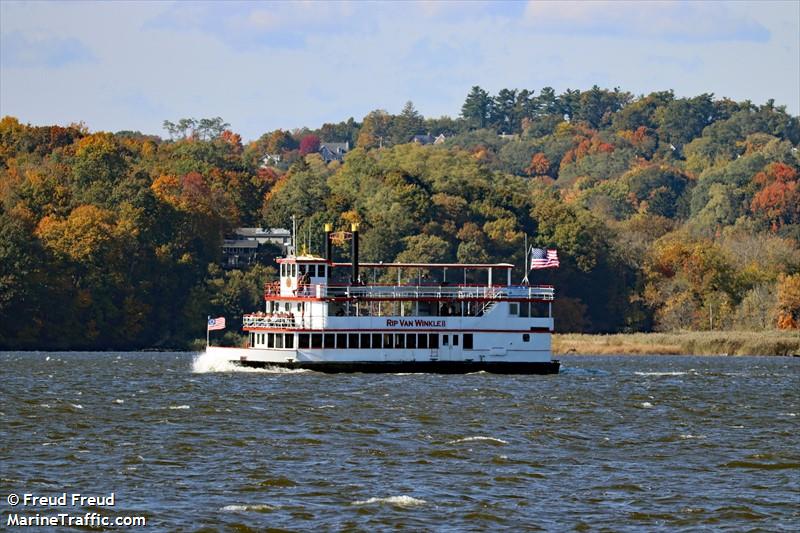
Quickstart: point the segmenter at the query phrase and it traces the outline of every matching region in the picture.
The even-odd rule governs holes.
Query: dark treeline
[[[319,253],[321,228],[327,221],[344,230],[352,221],[361,223],[363,260],[390,261],[508,261],[516,264],[515,281],[524,275],[523,241],[559,249],[561,269],[531,274],[532,283],[556,283],[558,331],[608,332],[689,329],[733,329],[797,328],[800,321],[800,156],[800,121],[772,102],[762,105],[714,98],[711,94],[679,99],[670,91],[635,97],[618,89],[556,92],[503,89],[494,96],[476,86],[468,93],[459,118],[425,118],[409,103],[396,115],[377,109],[361,119],[289,131],[275,130],[246,145],[221,118],[164,121],[169,140],[136,132],[90,132],[80,125],[35,127],[8,116],[0,121],[0,348],[113,348],[182,347],[204,335],[207,314],[228,316],[230,341],[242,314],[260,307],[263,283],[274,277],[273,255],[264,254],[250,270],[221,270],[221,239],[236,226],[289,227],[291,215],[297,215],[302,236],[311,234],[311,248]],[[326,163],[319,153],[320,143],[350,143],[345,160]],[[441,135],[436,145],[409,142],[420,134],[426,143]]]

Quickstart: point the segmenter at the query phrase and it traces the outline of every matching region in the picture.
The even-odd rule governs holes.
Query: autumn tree
[[[800,184],[798,180],[798,173],[796,169],[783,163],[772,163],[765,170],[755,175],[753,180],[756,185],[760,186],[760,190],[754,195],[750,207],[754,213],[770,223],[774,231],[784,225],[800,223]]]
[[[304,136],[301,140],[299,146],[300,154],[304,156],[311,153],[315,153],[319,151],[320,145],[320,140],[318,136],[311,134]]]

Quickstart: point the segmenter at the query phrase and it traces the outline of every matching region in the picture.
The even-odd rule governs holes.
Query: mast
[[[296,248],[296,236],[297,232],[296,223],[296,216],[292,214],[291,220],[292,218],[292,246],[291,255],[295,257],[297,253]]]

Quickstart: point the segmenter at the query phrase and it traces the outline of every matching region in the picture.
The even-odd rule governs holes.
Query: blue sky
[[[314,127],[383,109],[396,114],[409,99],[426,116],[457,115],[470,87],[477,84],[493,93],[503,88],[589,89],[593,84],[641,93],[672,88],[681,97],[707,92],[760,104],[771,98],[794,114],[800,113],[800,2],[792,0],[772,2],[551,2],[534,0],[529,2],[233,2],[0,2],[0,115],[12,115],[32,124],[83,122],[92,130],[133,130],[164,135],[161,125],[165,119],[222,116],[246,141],[278,128]]]

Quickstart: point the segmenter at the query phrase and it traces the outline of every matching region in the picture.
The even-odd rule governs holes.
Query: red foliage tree
[[[310,153],[314,153],[318,151],[320,147],[320,140],[318,136],[311,134],[304,136],[301,140],[299,148],[301,155],[306,155]]]

